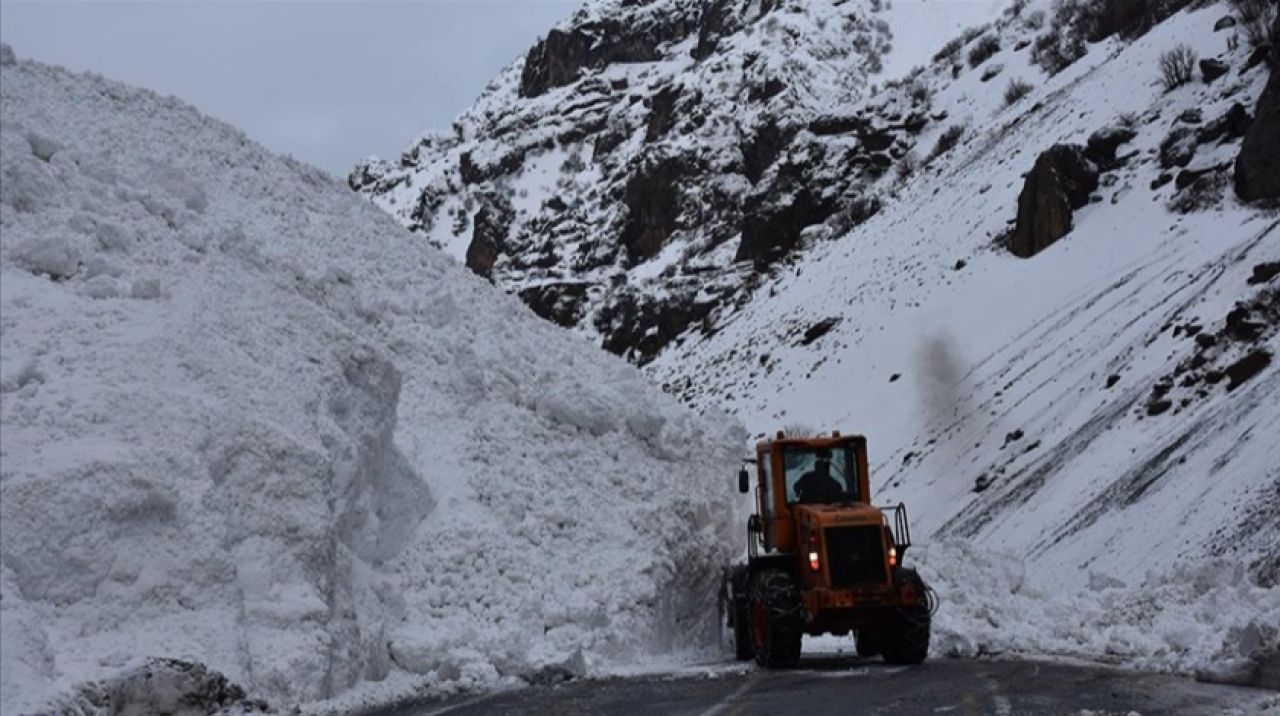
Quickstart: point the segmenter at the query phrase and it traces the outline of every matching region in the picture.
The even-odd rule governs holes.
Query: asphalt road
[[[583,680],[552,686],[539,686],[481,696],[415,704],[381,712],[376,716],[464,716],[480,714],[593,714],[727,716],[738,714],[888,714],[900,716],[1018,716],[1022,715],[1123,716],[1137,711],[1141,716],[1280,713],[1280,692],[1205,683],[1167,675],[1143,674],[1102,667],[1030,661],[936,660],[915,667],[891,667],[877,660],[819,657],[806,659],[798,669],[782,671],[712,668],[703,674]]]

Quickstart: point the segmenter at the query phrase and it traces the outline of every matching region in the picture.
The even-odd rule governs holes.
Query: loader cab
[[[793,506],[803,504],[855,505],[869,503],[869,481],[865,438],[857,435],[845,436],[835,433],[829,436],[789,438],[780,432],[775,439],[757,442],[755,459],[756,475],[756,510],[753,531],[758,531],[765,552],[795,552],[796,534]],[[739,474],[740,490],[746,492],[749,488],[744,474]],[[827,488],[816,487],[825,483]]]

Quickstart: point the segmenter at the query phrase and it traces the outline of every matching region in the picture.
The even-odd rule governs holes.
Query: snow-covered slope
[[[729,409],[759,433],[794,423],[866,432],[879,464],[873,479],[881,499],[909,504],[916,533],[1000,554],[1019,576],[933,564],[959,596],[965,628],[981,624],[991,605],[1012,605],[1008,594],[1035,588],[1044,598],[1128,584],[1127,599],[1152,599],[1147,614],[1111,612],[1110,626],[1129,628],[1183,599],[1200,604],[1180,635],[1157,635],[1166,665],[1201,647],[1184,638],[1221,616],[1213,598],[1194,588],[1160,603],[1161,584],[1257,581],[1265,587],[1242,623],[1265,624],[1280,603],[1280,347],[1280,214],[1263,206],[1241,204],[1230,187],[1231,165],[1241,150],[1238,132],[1207,138],[1237,102],[1251,115],[1269,75],[1266,64],[1249,66],[1250,47],[1213,28],[1228,12],[1225,3],[1185,9],[1132,40],[1115,37],[1085,47],[1088,53],[1052,77],[1029,60],[1047,4],[1032,3],[988,31],[1000,48],[972,69],[966,60],[977,39],[911,80],[929,88],[932,106],[966,128],[957,146],[902,183],[880,213],[836,240],[821,244],[765,284],[711,336],[695,335],[651,364],[652,374],[697,405]],[[1133,129],[1114,166],[1102,167],[1094,200],[1076,211],[1071,233],[1031,258],[1017,258],[1005,247],[1024,183],[1039,154],[1058,142],[1080,143],[1107,126]],[[1225,76],[1165,90],[1160,80],[1160,55],[1181,43],[1228,66]],[[1036,649],[1037,639],[993,629],[1002,648]],[[1183,167],[1168,164],[1169,146],[1182,142],[1195,150]],[[1015,77],[1030,93],[1005,106],[1002,90]],[[1106,632],[1093,632],[1077,652],[1111,647]],[[1262,630],[1270,650],[1278,643],[1274,624]],[[1225,563],[1224,574],[1187,564]]]
[[[0,65],[0,341],[0,621],[0,711],[23,714],[84,679],[111,676],[146,656],[200,661],[277,704],[331,698],[360,683],[392,676],[381,697],[427,684],[493,684],[504,680],[549,678],[714,643],[714,573],[732,543],[723,498],[743,436],[730,420],[697,417],[649,386],[635,369],[545,322],[400,228],[392,218],[313,168],[269,154],[238,131],[167,97],[16,58],[5,46]]]

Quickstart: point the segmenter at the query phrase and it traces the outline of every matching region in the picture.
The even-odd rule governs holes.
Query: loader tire
[[[879,640],[875,632],[871,629],[860,629],[856,636],[855,646],[857,655],[864,658],[873,657],[879,655],[881,651]]]
[[[749,598],[750,579],[748,569],[744,564],[731,569],[726,576],[723,593],[724,599],[723,607],[733,641],[734,656],[737,661],[744,661],[752,659],[754,655],[753,646],[749,627],[750,621]]]
[[[803,631],[804,612],[799,590],[792,579],[785,573],[775,570],[761,570],[752,581],[749,604],[749,618],[751,642],[756,662],[764,668],[793,668],[799,661]]]
[[[931,631],[931,614],[924,583],[913,570],[903,570],[903,576],[915,582],[920,599],[913,605],[894,610],[886,629],[882,633],[883,638],[880,642],[881,652],[887,663],[901,665],[912,665],[922,663],[927,657]]]

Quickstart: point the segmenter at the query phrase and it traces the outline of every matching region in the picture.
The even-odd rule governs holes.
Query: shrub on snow
[[[1197,56],[1190,46],[1184,44],[1180,44],[1161,54],[1159,64],[1161,81],[1165,90],[1169,91],[1190,82],[1192,78]]]

